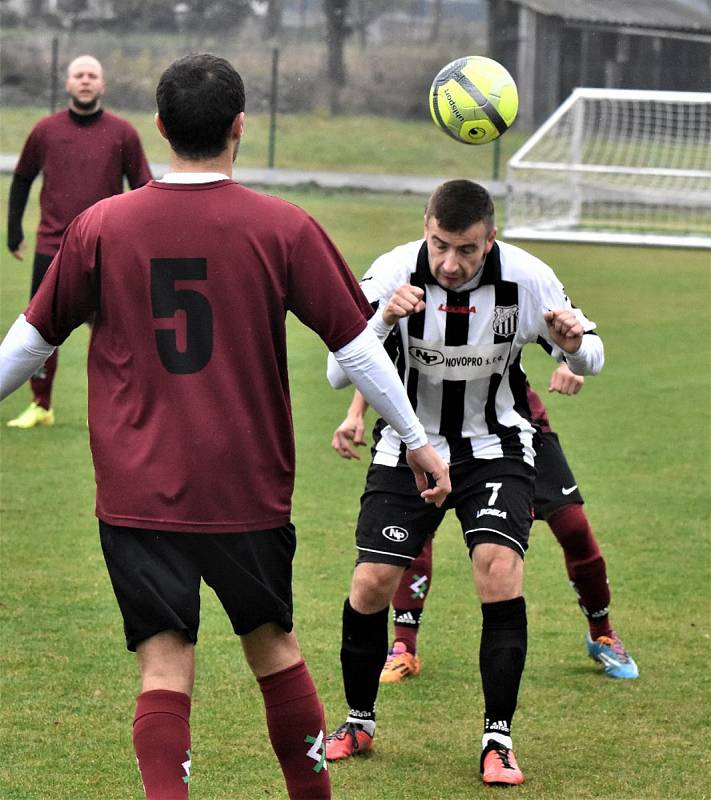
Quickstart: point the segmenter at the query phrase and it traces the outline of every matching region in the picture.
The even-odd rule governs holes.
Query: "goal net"
[[[514,155],[508,163],[505,238],[702,247],[711,247],[711,93],[694,93],[578,88]]]

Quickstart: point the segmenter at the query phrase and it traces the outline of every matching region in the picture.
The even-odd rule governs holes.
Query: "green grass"
[[[429,175],[449,177],[467,175],[485,181],[493,176],[494,147],[463,146],[447,138],[430,122],[399,121],[375,116],[333,117],[323,114],[291,114],[278,116],[275,155],[275,167],[282,168],[396,174]],[[0,126],[0,153],[18,153],[33,123],[46,114],[46,110],[38,108],[8,108],[3,110]],[[240,151],[239,164],[246,167],[266,167],[268,162],[269,115],[247,113],[245,134]],[[165,164],[169,158],[167,145],[155,128],[152,114],[136,112],[119,112],[137,127],[149,160]],[[501,141],[501,171],[508,159],[527,137],[512,130]]]
[[[709,574],[709,253],[538,244],[529,248],[553,266],[575,299],[598,324],[606,344],[607,366],[576,398],[548,397],[549,410],[586,498],[589,516],[606,556],[613,595],[613,620],[641,667],[640,681],[619,684],[604,677],[583,651],[585,625],[568,586],[559,549],[545,525],[536,522],[527,561],[526,591],[529,613],[529,653],[514,730],[518,756],[528,781],[514,793],[523,800],[702,800],[710,797],[708,740]],[[2,682],[0,796],[6,800],[88,800],[142,796],[131,749],[130,722],[137,685],[134,658],[123,649],[121,623],[102,560],[93,515],[93,478],[87,445],[85,382],[87,331],[81,328],[62,349],[55,396],[57,424],[52,430],[8,431],[3,425],[29,401],[25,387],[2,404],[1,662]],[[421,634],[422,675],[405,685],[385,687],[380,695],[377,747],[371,756],[330,768],[336,798],[459,800],[492,796],[479,784],[477,763],[482,711],[477,662],[480,616],[456,519],[449,517],[436,538],[433,590]],[[353,529],[366,463],[344,463],[329,449],[330,435],[345,413],[349,394],[332,392],[325,381],[325,349],[311,332],[290,323],[290,360],[298,459],[294,514],[300,542],[295,565],[295,614],[300,640],[325,704],[329,726],[341,723],[344,713],[339,664],[340,615],[354,560]],[[259,693],[216,601],[205,591],[193,717],[194,800],[284,798],[283,784],[267,741]],[[380,251],[420,234],[421,200],[311,192],[286,194],[319,217],[359,274]],[[25,306],[30,266],[10,260],[2,246],[2,330]],[[544,389],[553,364],[536,350],[525,359],[533,384]],[[27,232],[37,224],[28,214]]]

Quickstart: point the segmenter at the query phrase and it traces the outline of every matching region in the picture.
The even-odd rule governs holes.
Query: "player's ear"
[[[488,254],[491,250],[494,244],[496,237],[497,231],[496,227],[492,227],[491,231],[488,232],[486,240],[485,253]]]
[[[160,134],[163,138],[168,139],[166,131],[163,123],[158,113],[155,113],[154,119],[156,126]]]
[[[244,134],[245,126],[244,120],[245,116],[244,112],[240,112],[235,118],[233,125],[232,131],[234,139],[241,139],[242,135]]]

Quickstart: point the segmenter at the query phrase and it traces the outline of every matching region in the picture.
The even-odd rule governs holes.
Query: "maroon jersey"
[[[136,130],[126,121],[106,111],[83,118],[67,109],[40,120],[34,127],[26,141],[15,170],[16,174],[32,181],[41,170],[43,182],[40,198],[41,217],[37,233],[36,251],[50,256],[56,253],[63,233],[74,217],[98,201],[123,192],[123,179],[125,175],[132,189],[141,186],[151,180],[151,174]]]
[[[294,446],[288,384],[285,318],[289,310],[321,337],[331,351],[339,349],[364,330],[370,307],[348,267],[327,235],[305,211],[284,201],[257,193],[227,179],[207,184],[172,184],[153,182],[140,189],[102,201],[78,217],[67,230],[58,254],[26,312],[27,319],[51,344],[60,345],[73,329],[95,313],[89,352],[89,424],[97,487],[97,516],[110,524],[172,531],[219,532],[258,530],[280,526],[289,522],[294,473]]]
[[[550,424],[546,409],[538,394],[531,388],[529,384],[526,384],[527,399],[531,413],[531,422],[543,432],[551,432]]]

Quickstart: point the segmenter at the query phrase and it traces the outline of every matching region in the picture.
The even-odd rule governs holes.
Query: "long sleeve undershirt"
[[[8,216],[7,241],[8,249],[12,252],[16,251],[21,243],[24,239],[24,235],[22,225],[22,220],[29,196],[33,181],[14,173],[10,189],[8,207]]]

